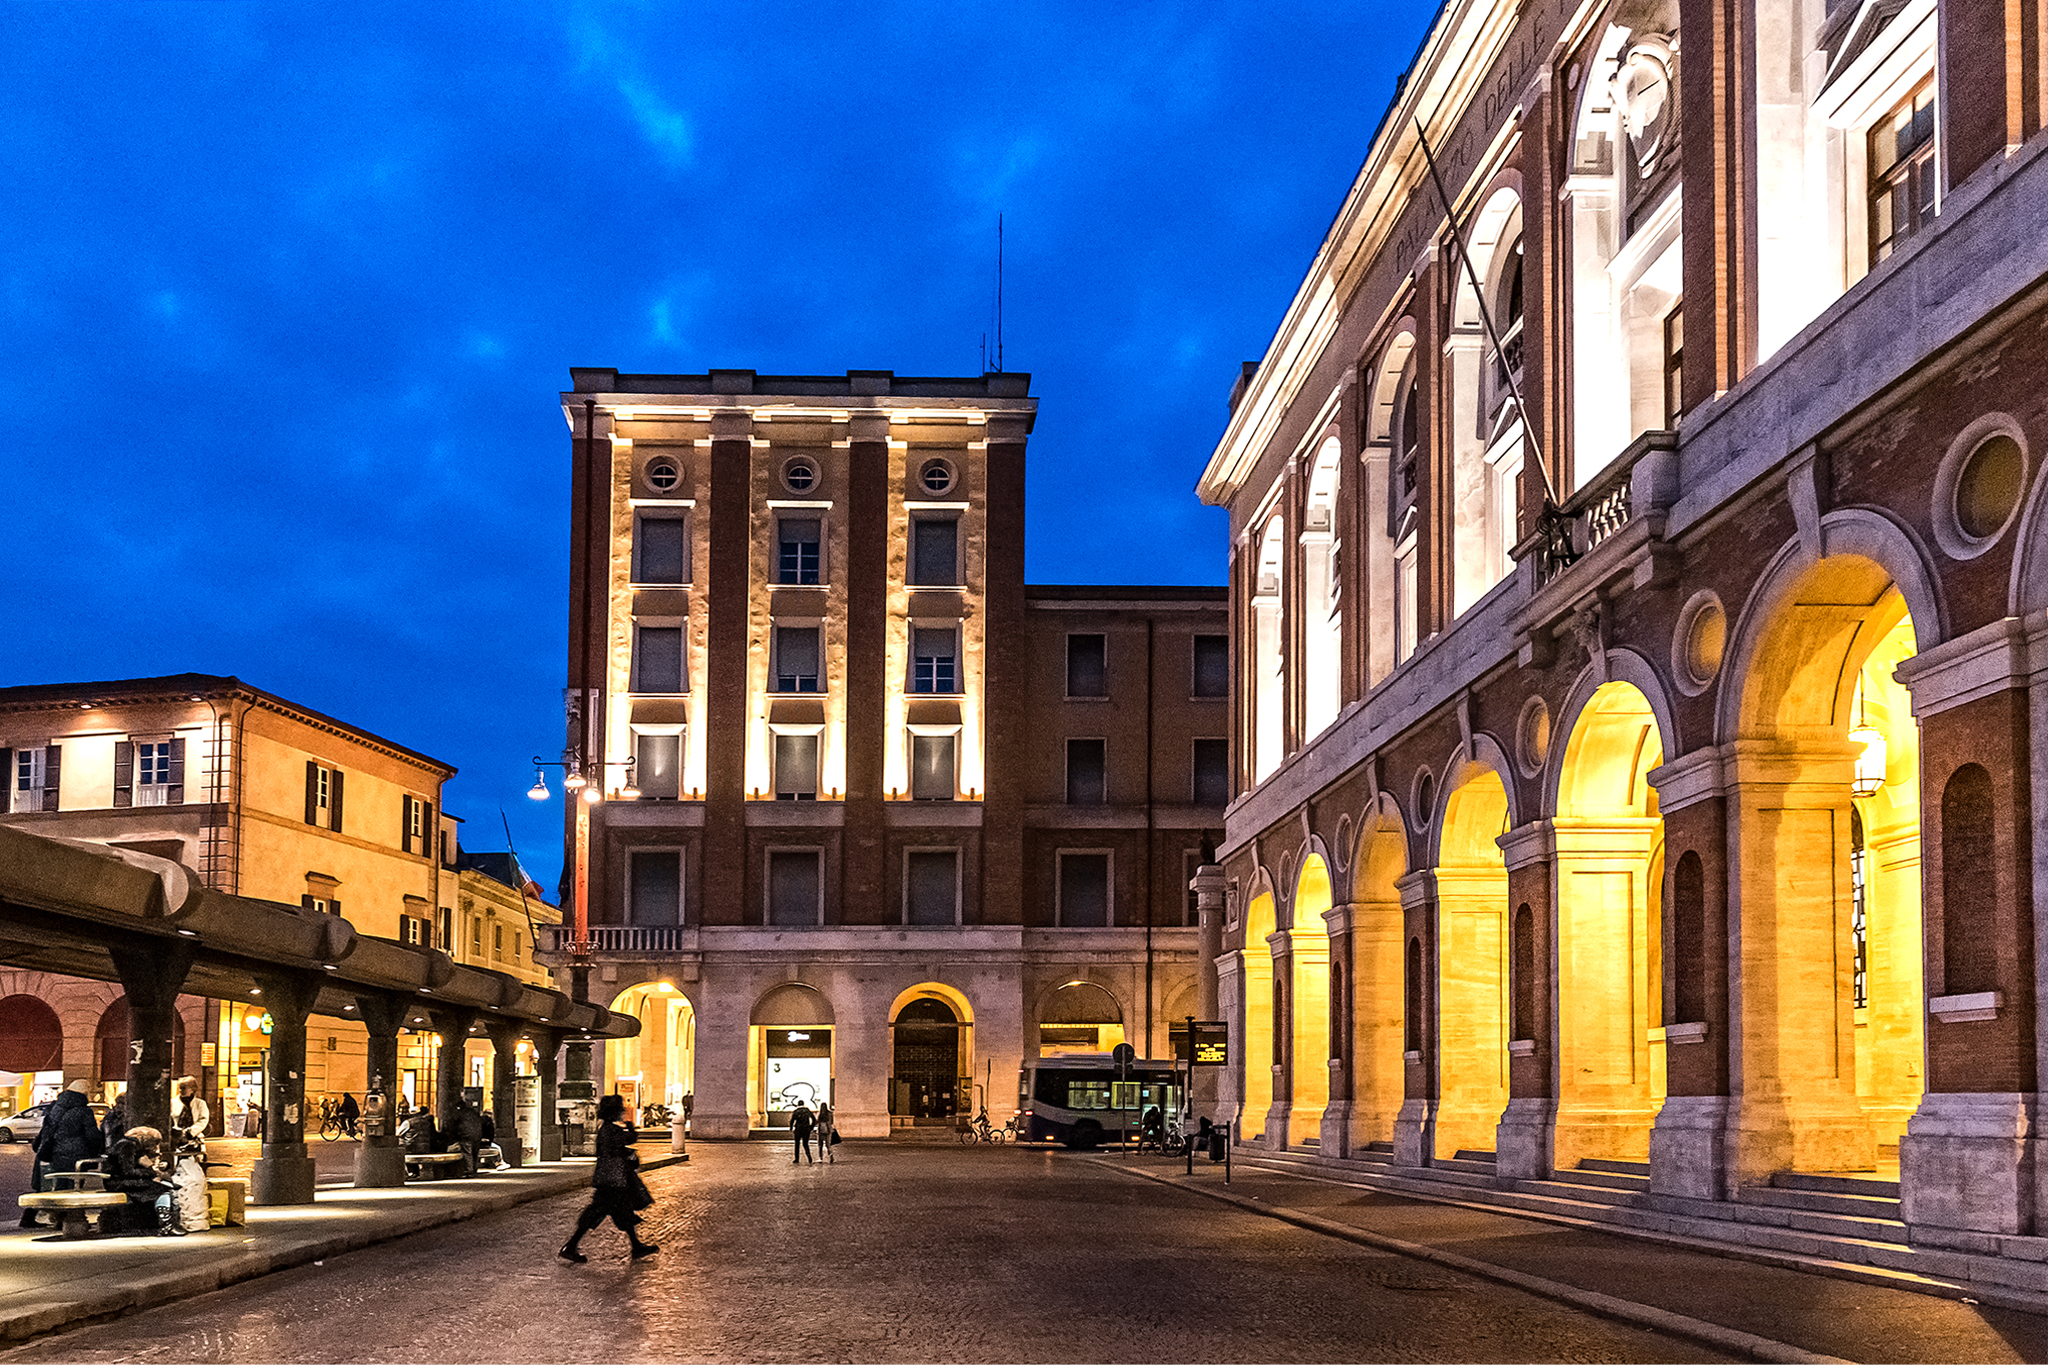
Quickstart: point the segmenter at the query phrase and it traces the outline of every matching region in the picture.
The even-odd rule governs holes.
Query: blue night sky
[[[21,391],[9,436],[5,684],[202,672],[230,674],[458,765],[447,801],[476,849],[502,846],[501,804],[530,872],[551,888],[559,868],[560,808],[527,802],[531,754],[559,749],[566,609],[568,437],[556,400],[572,364],[655,371],[978,373],[992,309],[997,214],[1007,223],[1005,367],[1030,372],[1042,411],[1031,446],[1029,576],[1039,582],[1222,583],[1225,523],[1190,491],[1223,426],[1238,363],[1261,354],[1333,215],[1431,12],[1424,4],[1308,5],[1263,1],[1193,5],[459,5],[11,4],[0,10],[0,110],[8,189],[0,199],[0,347]],[[1110,492],[1124,510],[1113,530],[1096,518]]]

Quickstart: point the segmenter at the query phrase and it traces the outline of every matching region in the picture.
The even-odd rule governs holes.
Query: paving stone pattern
[[[151,1361],[941,1361],[1724,1360],[1689,1340],[1634,1328],[1404,1257],[1362,1248],[1115,1172],[1112,1158],[1032,1150],[845,1144],[838,1164],[792,1167],[782,1144],[694,1145],[692,1162],[649,1175],[659,1201],[647,1224],[662,1253],[635,1264],[608,1223],[584,1242],[592,1262],[577,1267],[554,1257],[582,1200],[568,1196],[291,1270],[195,1299],[29,1343],[0,1360]]]

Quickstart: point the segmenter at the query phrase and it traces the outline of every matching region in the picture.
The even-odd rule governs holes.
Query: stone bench
[[[452,1168],[466,1167],[467,1159],[461,1152],[441,1153],[407,1153],[404,1158],[409,1178],[445,1174]]]
[[[18,1196],[19,1205],[25,1210],[46,1211],[59,1215],[62,1234],[65,1239],[75,1240],[90,1236],[89,1216],[96,1213],[101,1215],[103,1232],[105,1211],[128,1205],[127,1196],[121,1193],[80,1189],[60,1192],[29,1193]]]

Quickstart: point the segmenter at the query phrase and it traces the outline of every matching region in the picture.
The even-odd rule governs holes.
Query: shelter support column
[[[263,1005],[273,1023],[266,1063],[267,1112],[264,1117],[261,1149],[252,1171],[251,1198],[260,1205],[305,1204],[315,1202],[315,1167],[304,1143],[307,1020],[323,982],[314,975],[282,974],[259,976]]]
[[[146,948],[116,948],[110,953],[128,1000],[130,1037],[128,1049],[127,1100],[130,1124],[167,1130],[170,1116],[170,1086],[178,995],[193,962],[194,947],[180,940],[150,943]]]
[[[1199,1020],[1212,1023],[1225,1017],[1219,1013],[1218,960],[1222,955],[1222,939],[1225,910],[1225,879],[1222,867],[1213,864],[1199,866],[1190,885],[1196,896],[1199,931],[1199,956],[1196,973],[1196,1009]],[[1190,1070],[1190,1100],[1196,1114],[1218,1114],[1218,1072],[1229,1068],[1204,1067]]]
[[[506,1166],[515,1168],[523,1165],[523,1145],[518,1128],[516,1098],[517,1089],[518,1045],[525,1032],[524,1026],[517,1020],[492,1015],[484,1021],[485,1031],[493,1047],[491,1108],[496,1139]]]
[[[1394,1125],[1394,1165],[1417,1167],[1429,1165],[1434,1152],[1438,1089],[1438,1045],[1436,971],[1437,896],[1434,870],[1420,869],[1397,879],[1402,915],[1403,1100]]]
[[[411,998],[365,993],[356,996],[357,1012],[367,1031],[366,1077],[367,1089],[362,1137],[356,1155],[355,1185],[359,1187],[398,1187],[404,1184],[403,1153],[397,1136],[394,1108],[397,1099],[396,1082],[399,1072],[398,1033],[410,1014]]]
[[[1556,960],[1552,890],[1554,829],[1549,821],[1537,821],[1499,837],[1508,876],[1509,1035],[1508,1049],[1509,1099],[1496,1132],[1497,1173],[1504,1178],[1548,1179],[1556,1165],[1570,1164],[1557,1154],[1558,1098],[1554,1087],[1556,1036],[1552,965]]]
[[[454,1008],[436,1008],[430,1015],[433,1027],[440,1036],[436,1082],[436,1123],[444,1137],[452,1135],[465,1081],[466,1043],[477,1014],[473,1010]]]
[[[537,1028],[531,1031],[537,1072],[540,1078],[539,1147],[539,1161],[544,1163],[562,1160],[562,1138],[559,1122],[559,1058],[562,1045],[562,1033],[557,1030]]]
[[[2020,685],[2024,645],[2009,622],[1937,647],[1899,667],[1920,723],[1921,868],[1925,939],[1926,1089],[1900,1143],[1902,1215],[1915,1243],[1969,1245],[1983,1234],[2028,1235],[2048,1226],[2048,1192],[2039,1189],[2039,1027],[2037,891],[2043,836],[2033,818],[2048,702],[2048,669]],[[2005,688],[1983,691],[1985,655],[2008,666]]]
[[[1662,971],[1666,1048],[1666,1097],[1650,1133],[1651,1188],[1656,1194],[1710,1200],[1732,1197],[1728,1166],[1730,1021],[1728,867],[1730,843],[1719,750],[1708,747],[1672,760],[1649,773],[1657,792],[1666,841],[1662,932],[1666,946]]]

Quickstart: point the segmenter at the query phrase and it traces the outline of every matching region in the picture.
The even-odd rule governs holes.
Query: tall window
[[[1067,674],[1066,695],[1071,698],[1104,698],[1108,696],[1106,672],[1106,636],[1099,634],[1078,634],[1067,636]]]
[[[680,777],[681,735],[679,731],[646,732],[636,730],[634,740],[634,781],[644,799],[673,800],[680,796]]]
[[[817,795],[819,736],[814,733],[777,733],[774,738],[774,772],[775,792],[778,800],[815,800]]]
[[[684,584],[690,582],[687,524],[682,517],[641,513],[637,518],[635,535],[633,581],[644,584]]]
[[[686,691],[683,649],[683,630],[680,625],[635,624],[632,690],[639,693],[678,694]]]
[[[1852,951],[1852,1003],[1857,1009],[1868,1006],[1868,880],[1867,857],[1863,825],[1860,813],[1852,806],[1850,824],[1850,868]]]
[[[1937,206],[1935,115],[1935,90],[1931,77],[1904,99],[1871,130],[1868,163],[1871,259],[1873,265],[1888,258],[1902,242],[1926,228],[1932,222]]]
[[[910,850],[906,856],[905,899],[906,922],[912,925],[952,925],[958,922],[958,850]]]
[[[10,809],[16,813],[57,810],[60,783],[61,745],[52,744],[43,747],[18,749],[14,751],[10,787]]]
[[[1106,772],[1105,741],[1101,739],[1069,739],[1067,743],[1066,788],[1067,803],[1073,805],[1101,805],[1106,803]]]
[[[674,926],[682,923],[681,853],[676,850],[635,850],[628,854],[628,923],[638,926]]]
[[[185,740],[173,738],[159,741],[118,742],[115,746],[113,803],[115,807],[176,805],[183,803]]]
[[[1229,694],[1229,643],[1226,635],[1195,635],[1193,639],[1193,677],[1191,695],[1197,698],[1227,698]]]
[[[344,829],[344,773],[309,760],[306,769],[305,823],[339,832]]]
[[[817,518],[785,517],[778,521],[778,583],[785,585],[815,585],[821,581],[821,520]]]
[[[911,793],[914,800],[954,800],[957,794],[956,737],[950,733],[937,735],[916,734],[911,737]]]
[[[775,691],[791,693],[815,693],[820,691],[820,630],[814,626],[801,627],[779,626],[775,632]]]
[[[951,627],[913,627],[911,632],[913,661],[912,692],[948,694],[958,692],[957,631]]]
[[[909,583],[922,586],[954,586],[959,585],[958,520],[950,517],[921,517],[911,522],[910,569]]]
[[[1411,938],[1408,943],[1404,965],[1404,1050],[1410,1053],[1419,1053],[1422,1047],[1423,1005],[1422,956],[1420,938]]]
[[[767,921],[770,926],[789,927],[813,926],[821,923],[821,854],[816,850],[774,850],[769,853],[767,884]]]
[[[1943,995],[1989,992],[1997,988],[2000,935],[2010,933],[2009,918],[1998,910],[1994,789],[1987,769],[1970,762],[1957,769],[1944,788],[1941,805]]]
[[[1109,854],[1100,852],[1064,853],[1058,854],[1058,923],[1064,927],[1108,927],[1110,923],[1110,901]]]
[[[1230,786],[1228,766],[1228,741],[1223,739],[1195,739],[1193,743],[1193,769],[1192,798],[1195,805],[1222,806],[1229,804]]]
[[[1675,429],[1683,409],[1683,318],[1682,300],[1674,303],[1664,322],[1663,361],[1664,383],[1664,425],[1667,430]]]
[[[433,823],[433,804],[408,795],[402,796],[401,851],[432,856],[433,844],[428,833]]]
[[[1703,861],[1697,851],[1688,850],[1680,857],[1673,876],[1674,978],[1674,1001],[1678,1022],[1700,1022],[1706,1019],[1707,1004],[1706,971],[1707,931]]]

